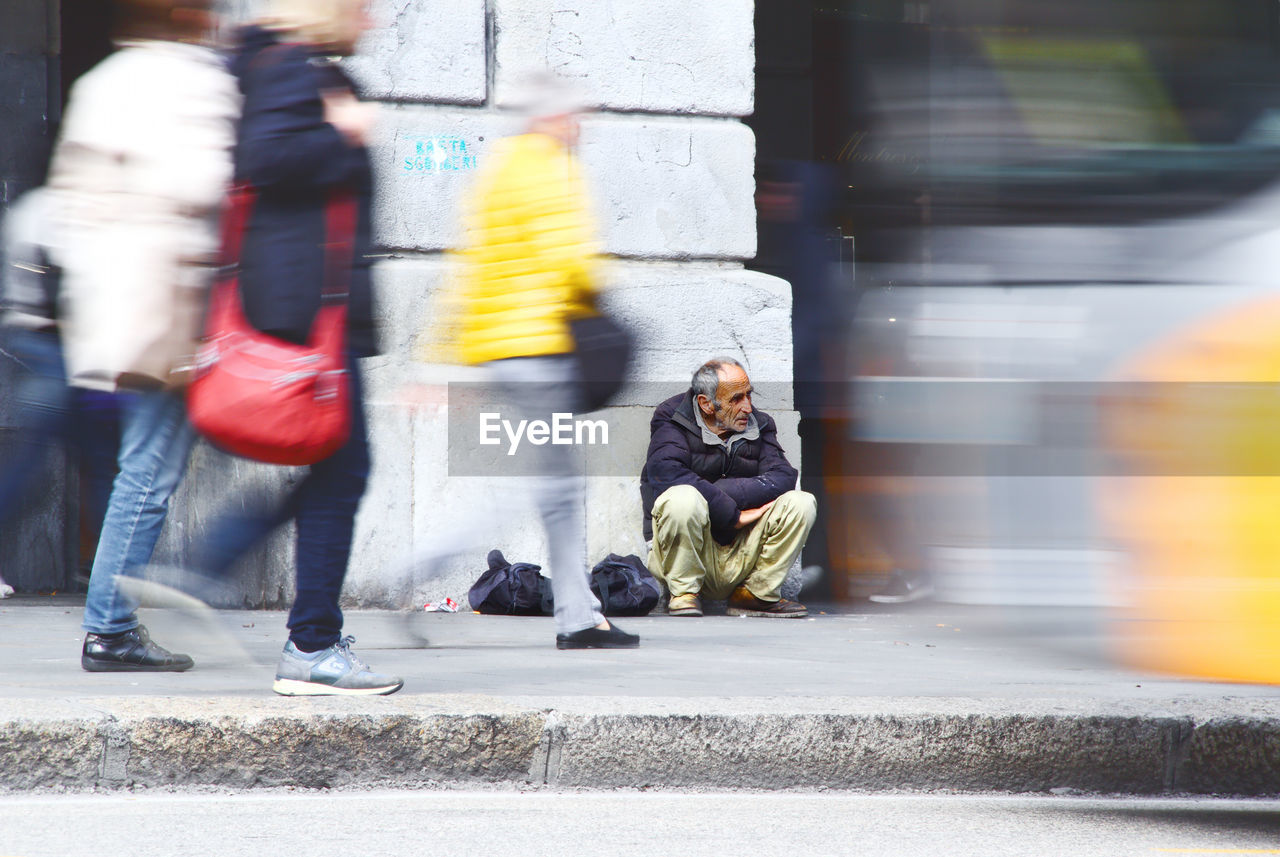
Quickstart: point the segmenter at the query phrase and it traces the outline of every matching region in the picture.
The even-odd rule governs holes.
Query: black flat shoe
[[[640,639],[638,635],[626,633],[612,623],[608,629],[601,629],[593,627],[566,634],[557,634],[555,646],[559,649],[618,648],[633,648],[638,647]]]
[[[87,634],[83,645],[81,663],[83,670],[94,672],[131,671],[185,671],[194,665],[193,659],[184,654],[172,653],[151,641],[148,630],[140,625],[134,629],[117,635]]]

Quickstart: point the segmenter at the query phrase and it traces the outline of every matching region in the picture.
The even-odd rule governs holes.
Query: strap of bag
[[[357,219],[356,197],[349,189],[343,188],[331,192],[326,209],[325,271],[322,286],[322,305],[346,300],[349,292],[350,273],[354,260],[354,235]],[[229,193],[229,204],[223,218],[223,263],[228,271],[236,270],[240,264],[244,236],[257,194],[251,185],[242,183],[233,186]],[[250,68],[258,70],[281,61],[284,54],[299,47],[298,43],[280,42],[261,49],[251,60]]]
[[[346,188],[333,191],[326,206],[325,271],[322,286],[322,303],[332,303],[346,300],[349,292],[350,275],[354,260],[354,236],[357,218],[355,194]],[[251,185],[239,184],[232,187],[228,194],[229,202],[223,216],[222,247],[223,263],[228,272],[240,267],[244,238],[257,195]]]
[[[223,213],[222,222],[222,264],[227,271],[235,270],[240,265],[243,240],[248,221],[253,205],[255,194],[249,185],[235,185],[228,191],[228,204]]]
[[[348,190],[333,191],[326,209],[325,275],[322,290],[322,304],[346,300],[349,292],[350,275],[354,260],[354,237],[357,215],[355,196]]]
[[[606,574],[593,574],[591,577],[591,582],[597,593],[600,600],[602,614],[608,612],[608,601],[611,588]]]

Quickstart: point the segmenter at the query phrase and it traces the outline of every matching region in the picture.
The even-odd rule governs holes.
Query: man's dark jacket
[[[703,437],[700,418],[696,415],[692,390],[664,401],[657,407],[651,421],[651,439],[641,479],[645,539],[652,539],[652,508],[655,500],[667,489],[677,485],[693,485],[708,502],[712,535],[720,544],[730,544],[734,539],[739,511],[761,507],[796,487],[797,471],[789,464],[779,443],[775,421],[761,410],[753,411],[752,418],[759,431],[758,439],[739,439],[729,452],[724,445],[706,443]]]
[[[348,303],[348,347],[357,358],[377,353],[370,278],[372,172],[367,148],[350,145],[334,126],[325,122],[321,89],[349,87],[350,82],[337,66],[324,60],[304,45],[279,43],[273,34],[252,25],[240,31],[240,48],[231,64],[245,98],[235,154],[236,179],[253,185],[259,192],[244,241],[240,284],[246,317],[255,328],[294,343],[305,343],[319,305],[325,268],[326,206],[335,190],[351,191],[358,205]]]

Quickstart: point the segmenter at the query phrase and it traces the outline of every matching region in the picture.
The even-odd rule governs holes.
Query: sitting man
[[[752,387],[743,366],[730,358],[709,360],[694,373],[690,389],[659,404],[651,421],[651,440],[641,478],[645,538],[653,540],[648,566],[666,584],[670,594],[670,616],[702,616],[701,597],[727,601],[730,615],[795,618],[807,616],[804,605],[779,597],[781,585],[804,544],[816,517],[816,503],[812,494],[796,490],[797,472],[788,462],[778,442],[775,420],[752,406]]]

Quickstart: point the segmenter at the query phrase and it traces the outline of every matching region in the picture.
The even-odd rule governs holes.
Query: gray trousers
[[[599,601],[590,589],[586,550],[585,513],[585,485],[576,446],[546,444],[528,449],[535,454],[538,474],[528,478],[547,535],[550,557],[547,565],[553,585],[556,629],[558,633],[569,633],[598,625],[604,620]],[[579,397],[576,362],[568,355],[505,359],[486,364],[513,414],[512,419],[550,420],[553,413],[577,412]]]
[[[805,544],[816,517],[816,501],[812,494],[797,489],[782,494],[759,521],[738,531],[732,544],[720,545],[711,535],[708,504],[695,487],[679,484],[668,489],[659,496],[652,509],[654,536],[648,564],[651,571],[665,582],[672,596],[692,594],[715,600],[727,599],[738,585],[744,585],[751,594],[762,601],[777,601],[786,575]]]

